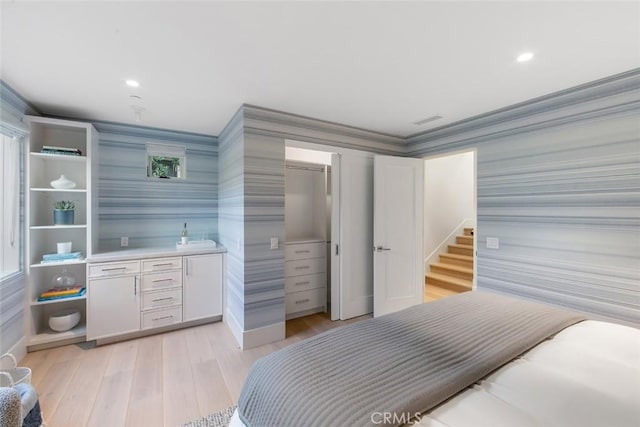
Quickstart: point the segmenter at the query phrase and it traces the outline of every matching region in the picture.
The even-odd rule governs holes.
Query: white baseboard
[[[240,348],[244,347],[243,346],[243,333],[242,328],[240,324],[233,314],[227,309],[225,314],[223,317],[223,322],[227,324],[230,329]]]
[[[26,337],[21,338],[15,345],[10,348],[7,352],[13,354],[19,364],[26,355],[27,351],[26,350]],[[13,367],[14,366],[8,366],[0,365],[2,369]]]
[[[275,324],[248,330],[243,330],[238,321],[228,309],[222,320],[228,325],[238,344],[242,350],[258,347],[262,345],[280,341],[285,339],[285,322],[279,322]]]

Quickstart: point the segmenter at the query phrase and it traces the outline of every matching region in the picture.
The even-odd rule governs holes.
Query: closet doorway
[[[287,141],[285,159],[285,281],[286,319],[298,317],[321,311],[330,311],[332,320],[344,320],[373,312],[373,258],[372,253],[373,235],[373,154],[354,150],[335,148],[338,153],[328,150],[334,148],[296,141]]]

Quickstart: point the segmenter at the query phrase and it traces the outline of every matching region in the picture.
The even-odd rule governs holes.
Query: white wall
[[[452,155],[425,160],[425,209],[424,214],[425,218],[424,237],[425,256],[429,256],[447,237],[455,229],[466,219],[471,219],[475,222],[474,182],[475,152],[471,151]]]

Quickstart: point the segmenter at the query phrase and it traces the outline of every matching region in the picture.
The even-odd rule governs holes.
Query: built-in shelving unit
[[[39,117],[29,116],[25,119],[31,130],[27,141],[26,176],[27,195],[25,216],[27,237],[25,260],[27,267],[28,340],[26,345],[31,349],[84,341],[86,336],[86,296],[37,302],[40,294],[52,287],[52,279],[65,269],[76,278],[78,285],[86,286],[87,276],[85,259],[97,245],[97,148],[98,134],[91,124],[87,123]],[[77,308],[81,314],[80,324],[67,332],[55,332],[48,327],[49,315],[67,308]],[[75,219],[72,225],[54,225],[53,210],[55,202],[69,199],[75,203]],[[43,255],[57,252],[57,242],[72,242],[72,252],[82,252],[82,259],[62,262],[42,263]],[[41,153],[44,145],[80,150],[80,156]],[[72,189],[55,189],[49,184],[63,174],[77,185]]]

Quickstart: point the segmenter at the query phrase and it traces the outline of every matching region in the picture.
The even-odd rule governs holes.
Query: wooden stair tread
[[[470,246],[473,246],[473,236],[457,236],[456,239],[456,243],[459,244]]]
[[[465,236],[472,236],[472,234],[474,230],[474,228],[470,227],[465,227],[463,232]]]
[[[427,273],[425,276],[425,280],[428,286],[430,279],[437,282],[441,284],[447,285],[454,289],[458,289],[462,291],[472,289],[472,280],[467,280],[463,279],[442,274],[434,273]]]
[[[457,259],[462,261],[466,261],[473,262],[473,256],[456,254],[448,253],[444,253],[439,255],[442,257],[447,258]]]
[[[444,263],[434,263],[430,265],[432,266],[439,267],[439,268],[456,271],[462,273],[474,274],[473,273],[473,269],[460,266],[452,264]]]

